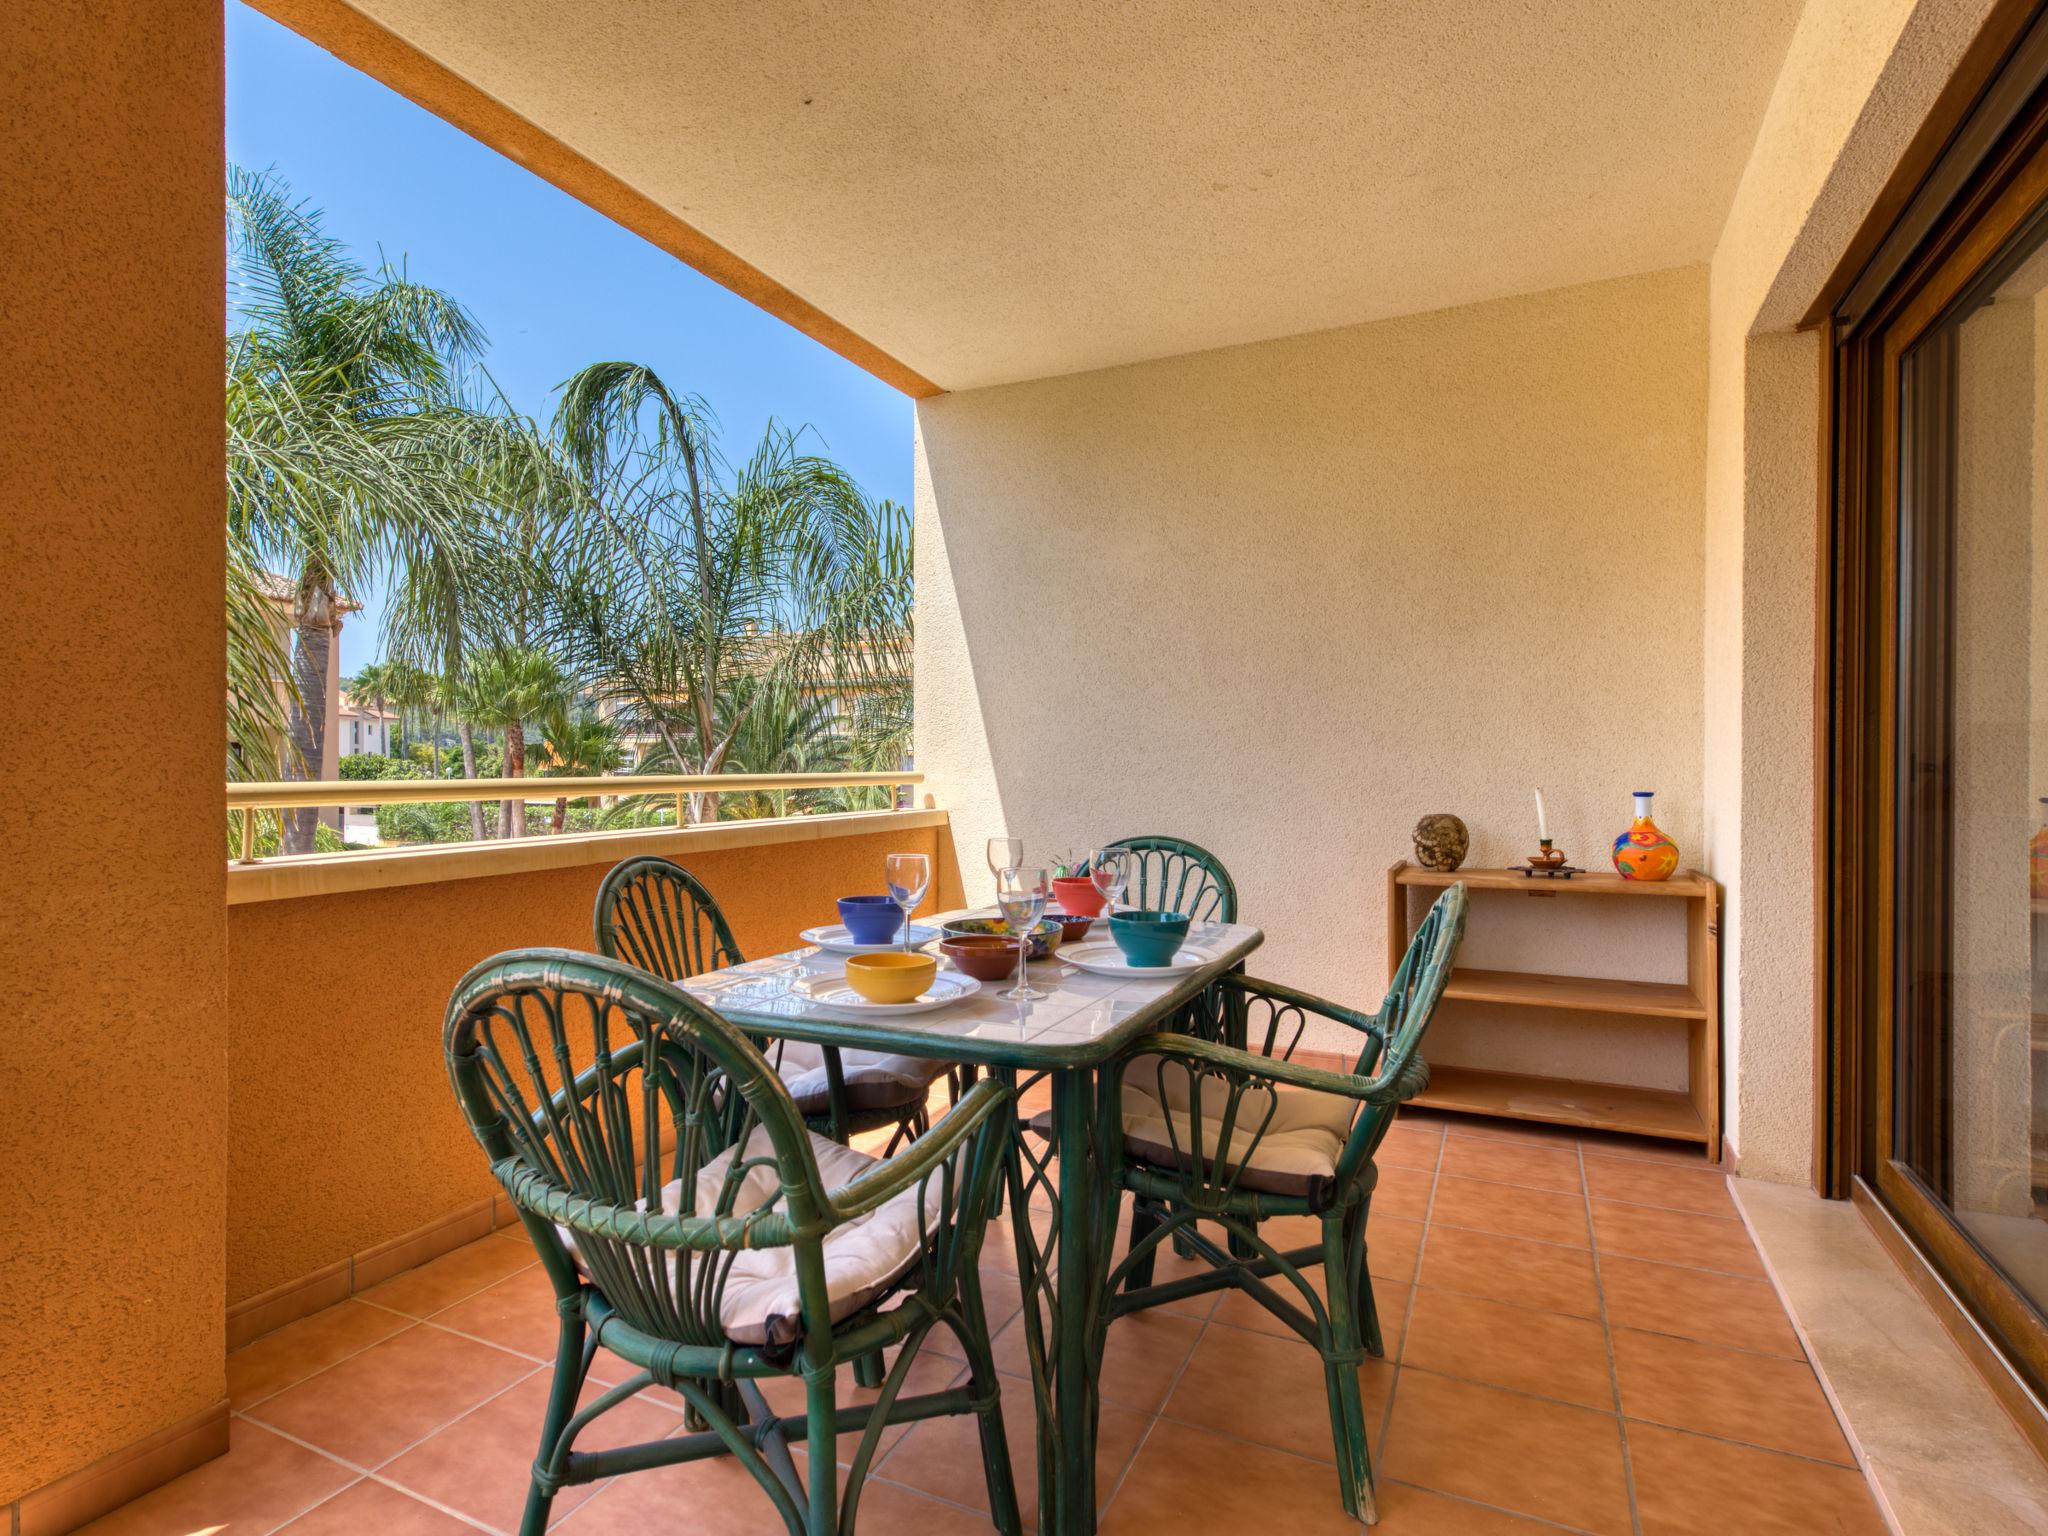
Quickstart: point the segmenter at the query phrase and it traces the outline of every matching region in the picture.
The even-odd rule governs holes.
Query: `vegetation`
[[[345,682],[352,697],[398,716],[391,758],[343,758],[343,778],[586,776],[614,772],[773,772],[900,767],[910,748],[911,531],[901,507],[870,500],[807,431],[773,423],[741,459],[727,459],[710,405],[638,362],[595,362],[566,381],[546,427],[508,407],[481,366],[487,339],[459,301],[388,264],[372,270],[355,261],[278,178],[230,169],[226,190],[233,326],[227,342],[229,774],[240,778],[316,777],[326,749],[328,654],[351,596],[382,580],[388,594],[382,657]],[[527,834],[522,801],[502,800],[490,819],[479,801],[380,807],[379,838],[407,842]],[[698,795],[687,806],[692,821],[887,803],[880,790],[838,795]],[[627,795],[602,808],[557,799],[545,830],[673,822],[673,799]],[[282,847],[301,852],[316,846],[315,813],[286,812]]]

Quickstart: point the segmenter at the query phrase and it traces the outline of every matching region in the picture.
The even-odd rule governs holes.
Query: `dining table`
[[[1117,1230],[1119,1195],[1107,1176],[1109,1150],[1099,1139],[1116,1125],[1095,1112],[1101,1070],[1138,1037],[1174,1026],[1219,975],[1237,968],[1263,941],[1259,928],[1237,923],[1197,923],[1186,940],[1202,957],[1192,969],[1164,976],[1098,974],[1063,962],[1057,952],[1026,967],[1029,982],[1045,995],[1035,1001],[1007,1001],[1008,981],[986,982],[966,997],[930,1011],[875,1019],[851,1017],[815,1002],[812,992],[844,974],[845,955],[810,946],[774,958],[798,962],[801,974],[790,992],[763,998],[759,962],[692,977],[685,987],[726,1019],[755,1036],[902,1055],[989,1070],[1023,1096],[1043,1080],[1051,1088],[1048,1137],[1015,1125],[1006,1188],[1024,1304],[1022,1318],[1037,1410],[1040,1509],[1054,1514],[1041,1528],[1062,1536],[1087,1536],[1095,1530],[1098,1501],[1095,1478],[1100,1366],[1093,1323]],[[1041,1195],[1052,1210],[1042,1241],[1028,1212]],[[941,913],[927,923],[991,915],[990,908]]]

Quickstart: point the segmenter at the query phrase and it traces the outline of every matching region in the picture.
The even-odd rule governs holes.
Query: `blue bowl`
[[[1111,935],[1129,965],[1136,967],[1162,967],[1170,964],[1186,938],[1190,923],[1189,915],[1175,912],[1133,910],[1113,912],[1109,922]]]
[[[896,941],[901,937],[904,921],[902,910],[893,899],[885,895],[839,897],[837,904],[841,919],[853,941],[862,944],[882,944]]]

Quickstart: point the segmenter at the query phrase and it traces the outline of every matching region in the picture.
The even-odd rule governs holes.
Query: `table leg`
[[[1107,1189],[1096,1143],[1096,1074],[1087,1068],[1052,1072],[1052,1145],[1019,1130],[1010,1176],[1011,1218],[1025,1300],[1024,1324],[1039,1422],[1038,1454],[1041,1510],[1054,1512],[1041,1526],[1050,1536],[1090,1536],[1096,1525],[1095,1449],[1099,1411],[1101,1289],[1113,1240],[1117,1204],[1115,1191]],[[1034,1192],[1046,1193],[1054,1209],[1044,1245],[1034,1233],[1030,1201]],[[1048,1164],[1054,1151],[1059,1155],[1056,1180]]]

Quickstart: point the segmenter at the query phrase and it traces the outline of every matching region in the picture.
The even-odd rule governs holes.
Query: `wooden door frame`
[[[1927,1263],[1964,1298],[2035,1402],[2048,1380],[2048,1320],[2013,1289],[1914,1171],[1894,1157],[1895,862],[1899,854],[1896,769],[1900,539],[1900,360],[1978,289],[2009,241],[2048,220],[2048,77],[2044,77],[1995,149],[1973,170],[1918,250],[1860,315],[1836,317],[1824,330],[1826,390],[1832,420],[1825,439],[1828,475],[1821,540],[1816,765],[1822,836],[1818,899],[1815,1185],[1826,1196],[1869,1192],[1909,1231]]]

